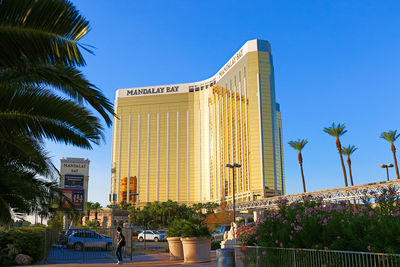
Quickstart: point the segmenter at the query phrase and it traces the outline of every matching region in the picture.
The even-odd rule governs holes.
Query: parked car
[[[230,225],[226,225],[224,226],[220,226],[216,231],[212,233],[212,240],[218,240],[216,241],[223,240],[225,232],[230,231],[231,226]]]
[[[167,230],[157,230],[158,233],[159,231],[159,233],[164,235],[165,237],[167,233]]]
[[[165,239],[165,234],[162,234],[157,231],[151,230],[145,230],[147,231],[143,231],[138,234],[138,239],[141,243],[142,242],[146,239],[146,241],[155,241],[153,242],[164,241]]]
[[[67,245],[69,236],[73,233],[76,232],[82,232],[95,233],[95,231],[88,229],[67,229],[64,234],[61,234],[58,238],[58,244],[63,245]]]
[[[90,231],[80,231],[76,232],[73,232],[73,233],[69,235],[67,245],[68,248],[72,248],[79,251],[83,249],[84,248],[98,248],[107,250],[111,250],[112,248],[112,239],[108,237],[105,237],[93,231],[89,232]]]

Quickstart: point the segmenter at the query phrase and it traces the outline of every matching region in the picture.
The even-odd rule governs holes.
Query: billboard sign
[[[67,187],[79,187],[83,188],[84,186],[84,175],[76,174],[66,174],[65,177],[65,181],[64,186]]]
[[[66,209],[70,209],[72,208],[71,203],[75,209],[83,212],[84,210],[84,198],[85,194],[84,189],[73,189],[67,188],[69,189],[62,189],[62,191],[64,195],[64,197],[62,201],[62,208]]]

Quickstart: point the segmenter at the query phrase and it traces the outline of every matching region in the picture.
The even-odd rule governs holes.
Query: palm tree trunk
[[[304,177],[302,164],[300,164],[302,178],[303,190],[305,192],[306,192],[305,181]]]
[[[339,152],[341,163],[343,171],[345,185],[347,188],[348,184],[347,181],[347,177],[344,163],[342,153],[341,144],[338,138],[337,137],[336,144],[337,148]]]
[[[391,149],[393,153],[394,161],[396,170],[397,178],[398,179],[400,179],[398,167],[396,156],[396,149],[393,143],[391,145]]]
[[[300,165],[302,178],[303,190],[305,193],[306,191],[305,182],[303,170],[302,164],[303,160],[302,159],[302,155],[300,151],[299,150],[298,156],[298,160]]]
[[[351,161],[349,156],[347,160],[347,161],[349,168],[349,173],[351,186],[355,185],[353,183],[352,173],[351,166]]]

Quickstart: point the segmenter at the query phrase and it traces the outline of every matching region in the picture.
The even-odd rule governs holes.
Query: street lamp
[[[391,164],[381,164],[380,167],[382,168],[386,168],[387,176],[387,181],[389,181],[389,177],[388,168],[390,168],[394,166],[394,165],[390,163]]]
[[[226,168],[227,167],[233,170],[233,184],[232,182],[233,188],[232,192],[233,206],[233,222],[236,223],[236,216],[235,199],[235,168],[240,168],[241,166],[241,164],[235,163],[232,164],[234,165],[230,164],[226,164]],[[236,264],[236,229],[234,229],[234,261]]]
[[[241,164],[235,163],[232,164],[234,165],[230,164],[226,164],[226,168],[227,167],[233,170],[233,181],[232,186],[233,184],[233,191],[232,189],[233,195],[232,193],[233,205],[233,222],[236,222],[236,217],[235,200],[235,168],[240,168],[241,166]]]

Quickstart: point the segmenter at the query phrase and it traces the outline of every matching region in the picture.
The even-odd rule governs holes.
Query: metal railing
[[[310,196],[315,197],[319,197],[324,202],[333,202],[362,199],[365,195],[369,196],[372,192],[376,197],[382,194],[383,190],[393,187],[396,188],[397,193],[400,193],[400,180],[390,180],[392,181],[387,181],[343,187],[295,194],[265,198],[253,201],[248,201],[240,202],[236,203],[236,211],[255,210],[260,210],[277,207],[278,200],[284,199],[291,203],[297,201],[302,201],[303,197]],[[232,206],[231,204],[227,206],[227,210],[232,210]]]
[[[235,248],[236,262],[236,267],[265,267],[319,267],[389,267],[400,266],[400,254],[391,254],[364,252],[362,252],[326,250],[304,249],[282,248],[268,248],[256,246],[250,246],[242,247],[238,246]]]
[[[116,228],[99,228],[94,230],[88,229],[77,229],[78,237],[75,233],[76,238],[69,239],[69,237],[65,235],[66,231],[64,230],[46,229],[44,246],[46,258],[43,263],[50,263],[54,264],[61,263],[85,263],[108,262],[115,262],[116,258],[115,254],[116,246]],[[125,260],[132,260],[133,250],[132,229],[121,229],[126,239],[126,244],[122,249],[122,254]]]

